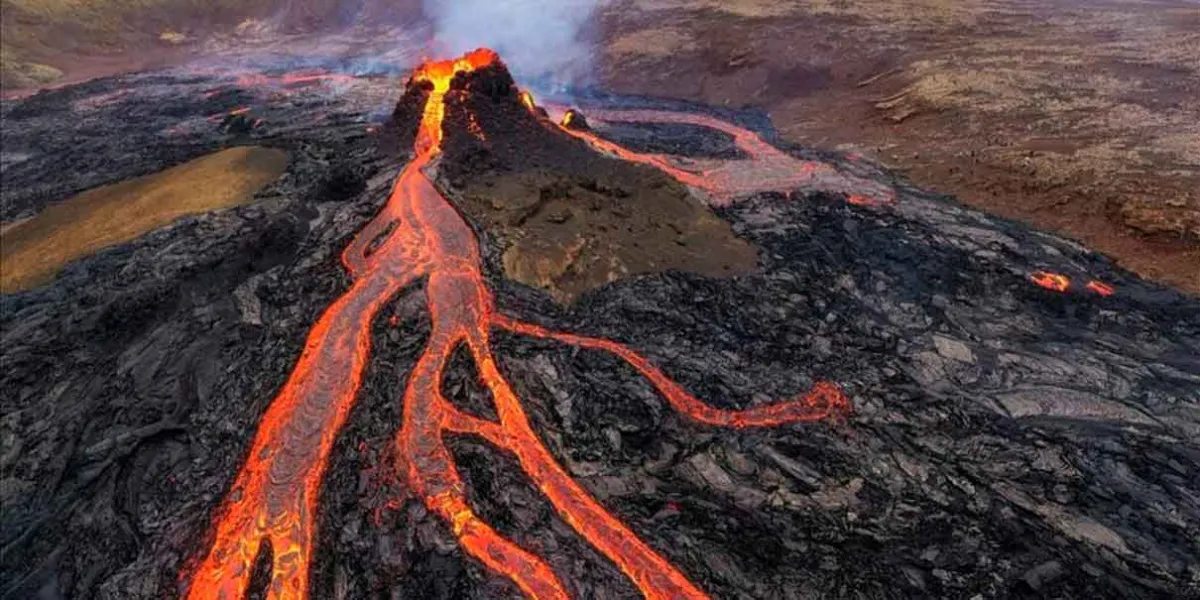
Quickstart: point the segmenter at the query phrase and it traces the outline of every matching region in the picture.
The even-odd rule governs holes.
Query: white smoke
[[[564,84],[581,83],[591,72],[591,48],[584,36],[585,29],[596,11],[610,0],[424,0],[426,15],[433,23],[435,50],[443,57],[455,56],[478,47],[488,47],[498,52],[515,76],[523,80],[541,79],[544,84]]]

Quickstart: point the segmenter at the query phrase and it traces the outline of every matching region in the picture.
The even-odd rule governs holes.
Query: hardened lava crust
[[[745,409],[809,390],[817,381],[835,382],[854,411],[843,421],[726,430],[697,424],[679,415],[626,361],[597,350],[497,331],[490,342],[539,439],[575,482],[689,579],[714,598],[1031,597],[1158,598],[1197,594],[1200,577],[1200,300],[1132,276],[1084,247],[930,194],[857,157],[784,147],[787,156],[830,164],[830,174],[894,191],[889,201],[852,200],[854,188],[767,191],[722,202],[690,190],[648,165],[628,163],[556,128],[522,105],[505,73],[475,73],[486,90],[447,100],[445,151],[428,173],[478,235],[484,279],[499,312],[555,330],[619,341],[657,365],[683,388],[717,408]],[[419,119],[400,81],[350,80],[345,86],[232,81],[174,71],[112,77],[0,104],[5,138],[1,199],[6,222],[83,190],[160,170],[235,145],[260,145],[287,150],[286,173],[251,204],[177,221],[172,225],[71,264],[49,285],[0,297],[2,597],[159,598],[179,594],[180,574],[212,535],[213,515],[246,457],[264,412],[298,361],[310,327],[354,279],[343,268],[341,252],[385,205],[403,165],[410,159]],[[371,353],[356,402],[331,452],[317,503],[315,551],[309,580],[311,598],[516,598],[523,595],[512,583],[463,552],[452,530],[396,475],[395,434],[403,425],[400,393],[431,335],[425,280],[388,299],[370,326]],[[638,588],[597,550],[580,538],[523,473],[515,458],[472,436],[447,435],[446,443],[480,519],[545,561],[573,598],[627,598]],[[695,162],[745,159],[728,134],[707,127],[609,122],[594,116],[605,108],[730,117],[722,112],[646,98],[580,100],[593,134],[641,153],[672,153]],[[628,261],[627,271],[590,278],[584,266],[519,274],[520,255],[546,258],[524,239],[578,232],[606,260]],[[441,390],[455,408],[495,420],[494,401],[465,351],[450,356]],[[728,274],[691,261],[685,236],[670,227],[713,218],[735,266]],[[629,245],[668,231],[685,240],[673,266],[635,269]],[[674,197],[688,212],[661,215],[641,206]],[[1064,292],[1036,284],[1036,272],[1064,275]],[[598,227],[634,227],[636,236],[597,235]],[[228,114],[248,106],[246,127],[229,127]],[[732,115],[742,124],[762,122],[760,114]]]

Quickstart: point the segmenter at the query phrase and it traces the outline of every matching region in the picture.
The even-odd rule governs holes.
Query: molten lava
[[[1101,296],[1106,297],[1113,295],[1115,292],[1114,286],[1097,280],[1091,280],[1085,285],[1086,289]]]
[[[560,465],[542,443],[492,354],[489,335],[494,328],[618,355],[652,383],[675,410],[703,424],[734,427],[764,427],[841,415],[850,409],[848,399],[831,383],[819,383],[804,397],[738,411],[713,408],[696,399],[636,351],[613,341],[554,331],[498,313],[483,275],[478,242],[471,228],[422,171],[440,155],[445,98],[455,77],[500,62],[494,52],[480,49],[457,60],[427,63],[416,71],[409,83],[429,89],[415,145],[416,155],[399,176],[385,207],[354,239],[341,256],[354,281],[349,289],[326,309],[311,330],[296,368],[264,414],[244,464],[215,516],[211,544],[184,573],[188,598],[241,598],[246,594],[254,564],[266,541],[273,554],[268,599],[306,598],[314,546],[317,493],[333,443],[353,404],[370,351],[372,321],[390,298],[419,278],[427,278],[425,293],[432,324],[429,340],[407,381],[403,394],[403,425],[394,442],[400,474],[429,510],[441,517],[466,551],[496,573],[506,576],[530,598],[566,599],[566,589],[545,561],[500,535],[470,509],[465,486],[443,441],[446,433],[475,435],[512,454],[565,522],[623,571],[648,599],[706,598],[688,578],[598,503]],[[495,402],[498,421],[485,420],[460,411],[441,395],[442,373],[457,346],[465,344]]]
[[[533,96],[530,92],[526,91],[521,91],[519,95],[520,100],[523,106],[524,106],[529,110],[534,110],[536,106],[535,100]]]
[[[1070,286],[1070,281],[1068,277],[1061,274],[1042,271],[1035,271],[1030,275],[1030,279],[1036,284],[1046,289],[1058,292],[1066,292]]]
[[[744,160],[691,159],[686,167],[675,164],[672,157],[631,151],[582,128],[572,127],[572,122],[580,117],[574,109],[567,109],[559,122],[563,131],[585,141],[596,148],[625,160],[650,165],[663,171],[683,184],[706,191],[718,206],[727,204],[735,198],[768,191],[786,193],[798,188],[807,187],[845,194],[851,203],[863,206],[884,206],[895,202],[895,191],[881,183],[840,172],[830,164],[798,159],[768,143],[753,131],[713,117],[692,113],[679,113],[656,110],[623,110],[589,109],[586,116],[597,121],[685,124],[717,130],[732,136],[736,147],[748,157]]]
[[[881,206],[889,203],[889,200],[882,200],[867,196],[856,194],[849,194],[846,199],[847,202],[854,205],[863,206]]]

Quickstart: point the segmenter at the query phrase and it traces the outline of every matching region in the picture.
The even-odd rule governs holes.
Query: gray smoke
[[[591,47],[584,38],[585,28],[595,12],[610,0],[424,0],[426,14],[433,21],[435,50],[443,57],[454,56],[479,47],[489,47],[497,51],[517,78],[527,81],[538,79],[557,85],[581,83],[592,72]]]

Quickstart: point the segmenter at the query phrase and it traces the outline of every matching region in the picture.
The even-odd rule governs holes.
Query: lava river
[[[480,247],[471,228],[422,171],[440,156],[445,97],[456,75],[499,62],[490,50],[478,50],[454,61],[430,62],[417,69],[411,82],[430,89],[415,143],[415,158],[401,172],[384,209],[352,241],[341,258],[354,280],[350,288],[327,308],[310,331],[298,364],[264,414],[245,462],[215,515],[212,534],[181,576],[188,599],[244,597],[258,553],[269,542],[273,561],[266,597],[276,599],[306,598],[314,546],[318,492],[333,443],[354,402],[370,352],[371,325],[381,308],[397,293],[420,278],[426,278],[425,295],[433,326],[426,346],[404,386],[402,427],[394,441],[398,471],[412,492],[445,521],[463,549],[494,572],[508,578],[531,598],[568,598],[566,588],[544,560],[503,537],[472,511],[463,481],[443,440],[446,433],[475,435],[511,454],[565,522],[619,568],[647,598],[705,598],[704,591],[603,507],[563,469],[540,440],[491,351],[489,333],[497,329],[613,353],[629,363],[657,388],[674,408],[697,422],[716,426],[760,427],[820,419],[847,411],[850,403],[834,384],[820,383],[800,398],[738,411],[715,409],[694,398],[637,352],[617,342],[549,330],[497,312],[481,269]],[[442,375],[451,353],[465,343],[495,403],[498,421],[485,420],[459,411],[441,394]]]

